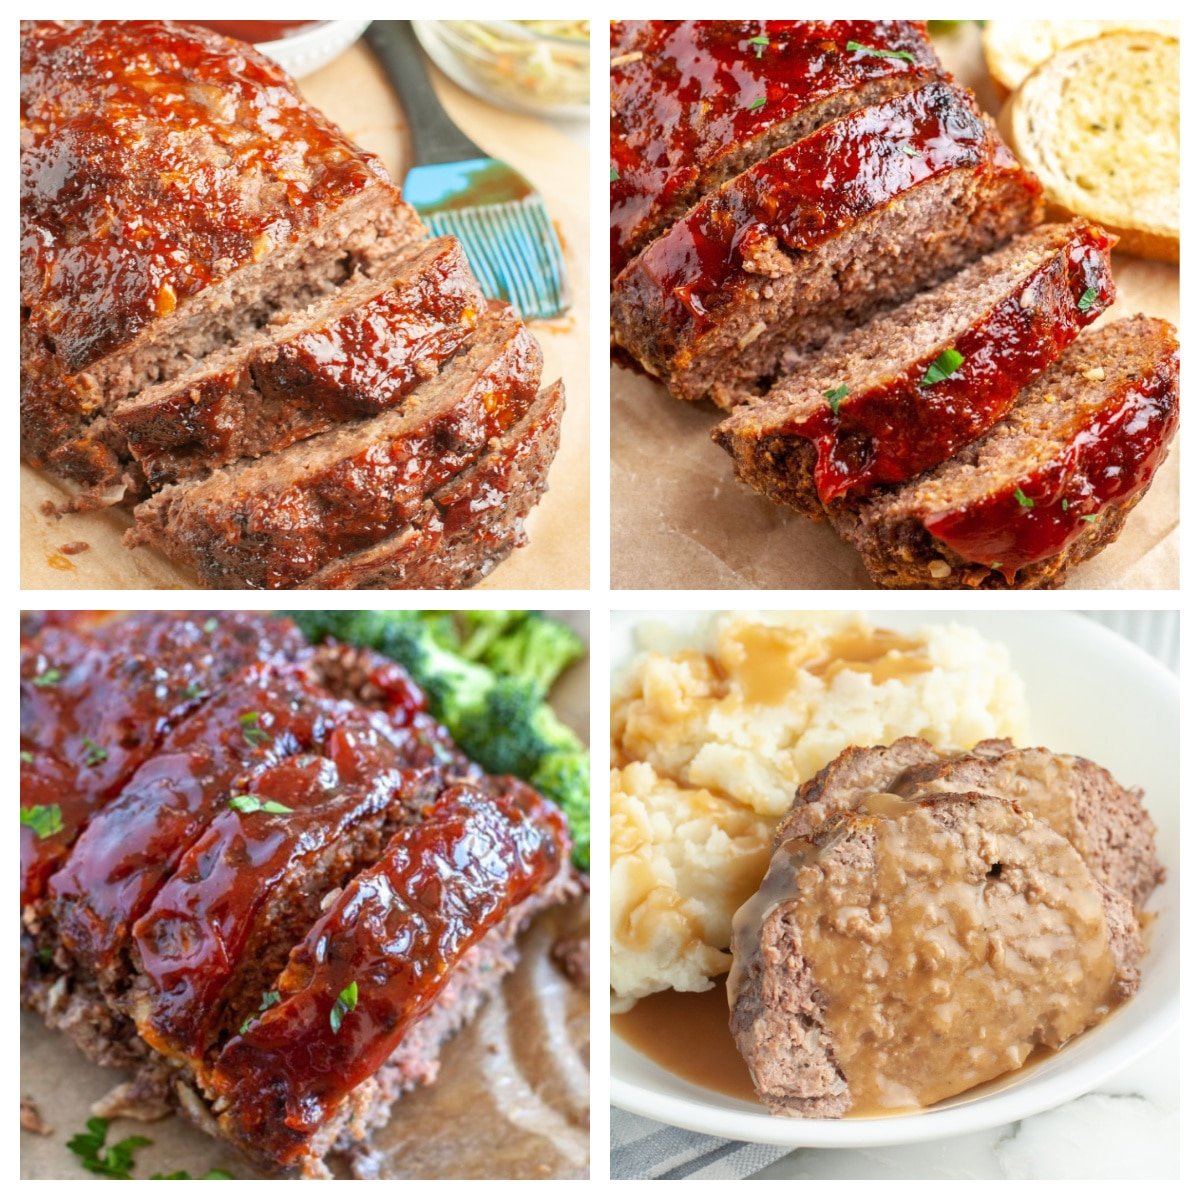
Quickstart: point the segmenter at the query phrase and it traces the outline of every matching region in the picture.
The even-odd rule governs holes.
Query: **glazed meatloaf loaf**
[[[1139,316],[1111,323],[1081,336],[1055,364],[1025,388],[1007,417],[956,456],[898,488],[882,489],[859,504],[835,503],[829,509],[835,529],[860,552],[874,581],[892,587],[1046,588],[1060,586],[1070,566],[1093,555],[1116,538],[1168,452],[1178,421],[1178,342],[1168,322]]]
[[[539,346],[505,306],[497,306],[482,319],[469,345],[436,376],[420,384],[400,408],[317,435],[268,457],[236,463],[198,481],[169,486],[137,508],[134,540],[155,544],[173,558],[191,567],[208,587],[294,588],[336,559],[372,547],[399,532],[421,512],[428,495],[478,458],[489,442],[521,418],[537,394],[542,362]]]
[[[807,836],[780,841],[761,889],[735,916],[733,967],[728,982],[732,1031],[762,1101],[776,1114],[810,1117],[871,1116],[933,1104],[1014,1070],[1040,1045],[1055,1049],[1097,1023],[1137,988],[1141,950],[1138,922],[1127,898],[1100,884],[1069,840],[1013,802],[977,792],[918,794],[909,799],[884,793],[865,797],[859,811],[835,815]]]
[[[360,1144],[406,1090],[436,1077],[440,1045],[470,1017],[515,962],[514,937],[537,911],[573,893],[562,814],[523,783],[489,777],[468,761],[424,710],[424,698],[399,667],[372,654],[331,644],[314,650],[283,620],[159,613],[87,622],[74,631],[105,645],[113,665],[93,672],[95,696],[63,705],[58,723],[43,705],[23,733],[23,784],[28,746],[65,763],[84,745],[114,749],[107,792],[61,841],[57,869],[38,895],[22,884],[23,998],[100,1062],[136,1069],[136,1082],[120,1087],[104,1111],[151,1115],[175,1106],[214,1134],[229,1138],[267,1168],[305,1177],[325,1176],[324,1155]],[[160,694],[125,689],[122,665],[162,643],[184,644],[210,620],[216,642],[228,624],[266,653],[219,678],[198,670],[189,677],[208,686],[165,722]],[[45,664],[66,651],[54,623],[30,631],[23,648],[22,693],[48,691]],[[22,825],[38,837],[49,828],[46,807],[33,807],[22,788]],[[101,718],[107,706],[121,711],[124,741],[143,747],[134,761]],[[59,668],[69,693],[80,698],[90,678],[67,661]]]
[[[726,408],[771,380],[789,354],[814,349],[877,312],[931,286],[1035,223],[1040,215],[1040,188],[1017,164],[967,92],[947,83],[935,82],[840,117],[754,165],[706,197],[627,266],[612,286],[613,341],[682,399],[710,398]]]
[[[239,346],[213,354],[179,378],[147,389],[115,408],[112,418],[152,491],[245,457],[259,457],[338,424],[393,408],[421,382],[436,375],[441,365],[467,341],[487,305],[457,240],[441,237],[378,269],[376,278],[362,277],[280,324],[271,325]]]
[[[610,23],[610,257],[614,277],[650,242],[706,194],[759,160],[802,138],[827,121],[908,90],[942,73],[922,22],[904,21],[617,21]]]
[[[300,98],[284,71],[248,46],[200,29],[159,22],[26,22],[21,35],[21,259],[22,447],[24,458],[89,486],[117,486],[126,452],[107,418],[119,403],[150,384],[180,376],[200,357],[250,335],[276,312],[299,310],[362,270],[368,273],[422,236],[423,229],[379,164]]]
[[[1108,254],[1113,240],[1099,228],[1081,222],[1046,226],[1019,237],[906,304],[832,340],[816,353],[803,355],[763,400],[753,400],[716,428],[713,437],[733,456],[737,477],[769,497],[821,519],[824,503],[886,483],[898,483],[952,456],[1005,415],[1020,392],[1113,302],[1114,290]]]
[[[557,449],[564,403],[562,384],[558,383],[542,391],[518,423],[492,443],[486,454],[428,498],[419,516],[403,531],[365,550],[331,562],[302,584],[302,588],[374,589],[447,589],[473,586],[510,553],[526,543],[525,520],[546,489],[548,471]]]

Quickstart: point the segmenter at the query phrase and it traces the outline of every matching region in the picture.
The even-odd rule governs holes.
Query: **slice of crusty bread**
[[[1094,220],[1120,236],[1120,250],[1137,256],[1178,262],[1179,254],[1180,133],[1179,41],[1159,33],[1118,31],[1064,48],[1035,69],[1009,100],[1001,116],[1001,127],[1024,166],[1042,180],[1050,207]]]
[[[983,50],[989,73],[1002,99],[1015,89],[1035,68],[1065,47],[1115,30],[1152,31],[1178,38],[1180,22],[1175,21],[1125,19],[1121,20],[1071,20],[1065,21],[991,20],[986,23],[983,33]]]

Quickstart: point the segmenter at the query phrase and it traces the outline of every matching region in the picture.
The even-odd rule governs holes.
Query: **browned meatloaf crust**
[[[1108,771],[1089,760],[1040,748],[1017,748],[1008,740],[994,739],[979,743],[969,753],[943,755],[922,738],[903,738],[887,747],[849,748],[798,791],[795,803],[776,831],[776,845],[792,837],[804,837],[837,813],[860,810],[867,796],[890,793],[904,798],[975,791],[1013,801],[1032,815],[1048,823],[1075,847],[1099,881],[1128,898],[1136,910],[1166,877],[1155,847],[1155,825],[1143,805],[1141,789],[1124,789]]]
[[[500,305],[483,319],[466,349],[448,362],[440,374],[420,385],[398,409],[317,435],[271,456],[222,468],[203,480],[169,486],[137,508],[133,541],[147,541],[195,571],[204,585],[212,587],[286,588],[296,586],[339,557],[366,549],[399,531],[421,511],[426,496],[477,458],[489,442],[522,416],[537,392],[543,359],[536,343],[510,311]]]
[[[1025,389],[1006,418],[955,457],[898,488],[881,490],[862,504],[841,503],[830,506],[830,517],[839,533],[860,552],[874,581],[888,587],[1046,588],[1060,586],[1070,565],[1100,551],[1118,535],[1128,514],[1148,488],[1172,441],[1178,422],[1178,344],[1172,326],[1160,320],[1138,317],[1114,322],[1082,335],[1057,362]]]
[[[245,45],[203,30],[165,22],[29,22],[22,26],[21,276],[22,306],[22,456],[90,486],[116,484],[124,451],[120,437],[104,418],[116,404],[149,384],[176,377],[204,355],[250,335],[279,309],[296,310],[420,238],[423,229],[379,165],[300,98],[283,70]]]
[[[878,867],[880,838],[888,824],[890,837],[904,837],[903,817],[841,815],[817,832],[821,869],[806,869],[805,843],[785,843],[800,852],[794,859],[779,850],[771,870],[780,873],[761,924],[736,931],[734,968],[730,978],[731,1029],[762,1101],[775,1114],[809,1117],[840,1117],[858,1102],[848,1082],[829,1025],[829,996],[813,966],[794,910],[805,903],[822,905],[832,896],[858,897],[869,892]],[[1058,925],[1060,914],[1076,913],[1102,922],[1112,976],[1106,983],[1107,998],[1087,1024],[1100,1020],[1104,1011],[1137,989],[1141,951],[1138,923],[1126,898],[1096,882],[1072,847],[1058,833],[1006,801],[976,793],[944,793],[910,806],[933,819],[960,851],[964,874],[945,882],[962,884],[979,897],[980,934],[959,933],[962,958],[918,943],[903,948],[915,960],[891,966],[901,977],[921,973],[924,953],[938,960],[948,988],[938,998],[952,1004],[956,972],[1000,938],[1014,956],[1030,955],[1025,965],[1045,959],[1041,921],[1023,922],[1020,913],[1036,909]],[[903,1060],[908,1039],[888,1022],[927,1033],[936,1014],[924,1007],[898,1006],[887,970],[879,977],[862,979],[855,997],[877,1006],[877,1018],[897,1040],[883,1043],[889,1054]],[[1011,1041],[1028,1051],[1040,1043],[1057,1044],[1052,1020],[1060,998],[1046,995],[1044,1012],[1037,1001],[990,1014],[992,1022],[1011,1021]],[[829,911],[830,929],[842,930],[855,920],[852,911]],[[887,923],[888,905],[883,899],[865,920]],[[1022,979],[1022,989],[1035,991],[1039,979]]]
[[[647,244],[703,196],[759,160],[807,135],[826,121],[907,90],[942,73],[923,21],[862,21],[702,20],[698,21],[615,21],[610,23],[610,267],[614,276]]]
[[[368,549],[329,564],[302,585],[306,588],[450,589],[472,586],[528,541],[523,523],[546,490],[549,468],[557,450],[564,402],[562,384],[558,383],[543,391],[522,419],[489,447],[487,454],[431,496],[412,526]]]
[[[395,406],[464,344],[487,305],[457,240],[441,237],[379,268],[375,277],[355,280],[291,318],[272,324],[238,346],[211,355],[178,379],[149,388],[118,406],[112,417],[152,491],[244,457],[259,457],[337,424],[372,415]]]
[[[1033,224],[1040,214],[1040,187],[1016,163],[967,92],[938,81],[835,120],[752,167],[708,197],[630,263],[614,283],[612,305],[613,340],[679,397],[692,400],[708,397],[726,408],[773,378],[790,353],[811,350],[881,310],[935,284]]]
[[[496,987],[515,960],[514,938],[533,913],[575,892],[563,815],[532,789],[516,780],[488,778],[459,752],[423,710],[424,697],[398,666],[373,654],[330,643],[294,662],[251,664],[221,685],[162,741],[144,696],[126,724],[151,748],[129,786],[98,811],[71,852],[47,903],[23,910],[22,998],[101,1062],[139,1070],[104,1106],[105,1112],[153,1116],[177,1106],[208,1131],[233,1139],[269,1169],[322,1178],[327,1150],[351,1147],[385,1119],[396,1096],[437,1076],[439,1047]],[[147,646],[178,641],[191,624],[184,613],[104,620],[115,670],[96,677],[121,679],[115,667]],[[94,708],[77,707],[61,738],[105,734]],[[288,655],[297,633],[288,621],[271,621],[260,636]],[[127,819],[135,809],[151,816],[158,795],[162,822]],[[31,634],[34,642],[63,627],[52,621]],[[133,896],[129,911],[107,901]]]
[[[713,436],[733,457],[738,478],[764,494],[819,519],[823,504],[845,495],[860,494],[878,484],[902,482],[950,457],[1004,416],[1020,392],[1108,307],[1115,295],[1108,255],[1112,239],[1097,227],[1081,223],[1042,226],[977,261],[941,285],[831,341],[817,353],[802,355],[767,396],[742,407],[715,430]]]

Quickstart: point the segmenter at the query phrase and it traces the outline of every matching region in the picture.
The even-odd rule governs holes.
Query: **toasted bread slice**
[[[1050,208],[1093,220],[1120,236],[1120,250],[1143,257],[1175,262],[1179,259],[1180,141],[1179,40],[1158,33],[1118,31],[1064,48],[1033,71],[1009,100],[1000,123],[1022,164],[1041,179]]]
[[[983,47],[988,71],[1002,99],[1016,89],[1032,71],[1063,48],[1116,30],[1137,31],[1151,31],[1178,38],[1180,22],[1175,21],[1125,19],[1121,20],[1071,20],[1065,21],[991,20],[986,23],[983,33]]]

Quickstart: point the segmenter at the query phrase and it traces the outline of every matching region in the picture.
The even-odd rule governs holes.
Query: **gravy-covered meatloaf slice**
[[[303,584],[303,588],[451,589],[472,586],[488,574],[514,550],[526,544],[525,520],[546,490],[549,470],[558,446],[564,401],[562,384],[557,383],[541,392],[522,419],[490,445],[486,454],[430,496],[418,518],[407,529],[363,551],[335,560]]]
[[[983,258],[938,287],[799,358],[767,396],[743,406],[714,431],[714,438],[732,455],[738,477],[767,496],[820,519],[824,504],[847,494],[859,494],[880,483],[899,483],[953,455],[1005,415],[1021,391],[1110,305],[1115,296],[1108,252],[1113,240],[1097,227],[1082,223],[1043,226]]]
[[[939,81],[836,119],[751,167],[699,203],[626,267],[613,285],[612,316],[614,341],[681,399],[710,398],[726,408],[772,379],[789,355],[819,347],[836,334],[940,281],[1037,222],[1041,203],[1039,185],[1018,166],[967,92]]]
[[[1126,898],[1102,886],[1067,839],[1011,802],[980,794],[947,794],[917,803],[880,795],[861,812],[834,817],[810,836],[781,842],[760,891],[737,913],[729,988],[732,1030],[761,1100],[776,1114],[813,1117],[876,1115],[933,1104],[1018,1068],[1038,1046],[1056,1048],[1096,1024],[1137,987],[1140,946],[1137,921]]]
[[[258,457],[344,422],[370,416],[396,406],[424,380],[435,376],[443,363],[466,343],[487,305],[457,240],[441,237],[379,269],[376,277],[359,278],[289,319],[271,325],[238,346],[212,355],[177,379],[149,388],[118,406],[112,417],[152,491],[245,457]]]
[[[421,236],[423,228],[378,164],[300,97],[285,71],[250,47],[201,29],[164,22],[36,22],[21,26],[21,152],[22,454],[27,460],[90,486],[116,487],[125,453],[121,437],[106,419],[116,404],[153,383],[179,376],[202,356],[251,334],[276,311],[299,309],[345,282],[357,268],[369,271]]]
[[[400,408],[314,436],[266,458],[243,461],[216,471],[203,480],[170,486],[137,508],[134,540],[153,543],[174,559],[192,568],[207,587],[293,588],[336,559],[365,549],[400,531],[423,510],[426,497],[480,456],[490,441],[521,418],[537,394],[543,358],[536,342],[510,311],[500,305],[484,317],[467,347],[436,376],[419,385]]]
[[[849,748],[798,791],[795,803],[777,830],[777,841],[806,836],[837,814],[866,811],[874,798],[888,794],[911,800],[931,797],[940,793],[976,791],[1012,801],[1068,839],[1100,882],[1127,897],[1136,910],[1166,877],[1155,847],[1155,826],[1143,804],[1141,789],[1125,789],[1103,768],[1086,759],[1041,748],[1014,747],[1010,741],[994,739],[977,744],[969,753],[944,755],[922,738],[904,738],[887,747]]]
[[[614,276],[646,245],[702,197],[755,162],[807,135],[825,122],[936,78],[942,72],[922,21],[862,21],[702,20],[698,21],[613,21],[610,26],[610,177],[611,269]]]
[[[898,488],[883,489],[864,502],[831,504],[830,517],[839,533],[859,551],[875,583],[890,587],[1048,588],[1060,586],[1070,566],[1099,552],[1119,535],[1128,514],[1146,492],[1169,449],[1178,424],[1179,388],[1178,344],[1173,328],[1162,320],[1139,317],[1114,322],[1083,335],[1052,366],[1024,389],[1008,416],[956,456]]]

